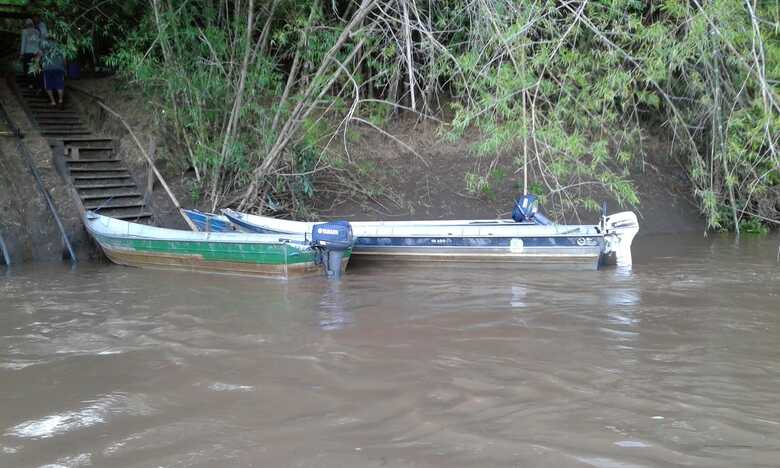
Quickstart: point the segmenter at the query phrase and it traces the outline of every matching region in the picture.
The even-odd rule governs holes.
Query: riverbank
[[[4,136],[0,140],[0,227],[13,264],[35,261],[58,260],[66,256],[62,235],[33,176],[28,167],[28,162],[18,148],[19,141],[16,137]],[[30,161],[36,168],[43,188],[50,196],[74,248],[87,256],[92,251],[76,207],[69,195],[65,185],[54,164],[49,143],[33,124],[11,87],[7,84],[5,76],[0,76],[0,99],[7,114],[23,135],[22,143],[30,156]],[[5,131],[6,124],[3,120],[2,126]]]
[[[315,191],[309,210],[313,216],[324,219],[373,220],[438,219],[507,217],[513,203],[521,189],[522,174],[509,174],[493,185],[491,192],[478,196],[470,194],[464,177],[467,172],[479,170],[491,162],[474,156],[468,145],[474,140],[467,135],[462,141],[452,142],[443,137],[438,124],[402,118],[389,124],[384,130],[409,148],[369,127],[351,127],[349,140],[336,142],[328,148],[351,162],[350,186],[340,186],[333,181],[339,174],[327,168],[315,174]],[[705,225],[691,197],[692,190],[683,167],[666,156],[670,153],[666,136],[648,132],[645,147],[648,153],[638,159],[629,176],[637,188],[641,200],[637,207],[622,207],[604,193],[594,196],[608,202],[610,212],[633,208],[640,216],[641,234],[684,232],[704,232]],[[99,97],[123,116],[144,144],[154,143],[159,166],[182,204],[208,210],[212,207],[203,200],[196,188],[195,175],[189,168],[175,166],[170,155],[186,150],[177,145],[151,117],[150,108],[154,105],[128,84],[114,77],[73,81],[73,85]],[[139,176],[145,177],[145,163],[140,151],[119,122],[100,113],[87,98],[82,103],[98,130],[120,140],[120,155],[133,166]],[[181,220],[162,195],[156,203],[167,206],[165,224],[181,227]],[[593,222],[599,213],[565,213],[565,222]],[[511,167],[513,155],[499,155],[499,163]]]
[[[384,128],[393,139],[370,128],[352,127],[349,141],[336,143],[328,149],[350,163],[348,170],[340,172],[326,168],[314,174],[315,193],[306,209],[308,219],[387,220],[492,218],[508,216],[521,187],[518,183],[523,174],[511,174],[493,184],[490,192],[477,196],[469,194],[464,174],[480,170],[488,161],[475,157],[469,146],[477,138],[468,135],[461,141],[453,142],[443,137],[438,124],[401,118]],[[608,201],[610,213],[631,208],[640,216],[640,235],[683,232],[704,232],[705,224],[694,204],[684,168],[664,156],[669,153],[662,136],[649,135],[652,150],[640,160],[630,175],[640,196],[638,207],[621,207],[605,194],[596,194],[594,198]],[[14,260],[23,262],[63,258],[61,237],[26,167],[16,151],[14,139],[6,138],[2,142],[0,205],[4,214],[2,231]],[[200,195],[194,172],[188,168],[175,165],[177,152],[184,151],[151,116],[151,103],[128,84],[112,77],[70,81],[71,86],[98,97],[122,115],[144,145],[154,149],[156,163],[182,205],[207,211],[212,208]],[[26,134],[25,143],[31,149],[35,163],[43,175],[44,184],[54,198],[72,240],[85,258],[94,254],[77,212],[52,162],[51,151],[45,139],[39,135],[12,91],[3,83],[0,93],[9,113]],[[136,181],[147,186],[148,168],[135,142],[121,123],[101,110],[94,100],[70,88],[68,98],[76,103],[91,128],[99,134],[116,138],[119,158],[129,164]],[[159,225],[188,229],[166,192],[157,183],[151,197]],[[564,221],[589,223],[598,219],[598,213],[566,213]],[[500,165],[512,166],[512,155],[502,154],[496,162]],[[351,178],[349,187],[335,182],[335,178],[346,174]],[[270,213],[281,217],[286,213]]]

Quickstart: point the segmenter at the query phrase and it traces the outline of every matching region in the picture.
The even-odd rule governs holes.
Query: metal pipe
[[[6,122],[11,131],[18,135],[17,145],[17,149],[24,159],[29,171],[34,177],[38,190],[44,198],[61,234],[63,242],[68,252],[72,262],[77,263],[78,259],[70,242],[57,210],[48,192],[43,184],[39,173],[27,148],[24,144],[22,140],[21,134],[10,118],[1,102],[0,105],[0,113]]]
[[[5,243],[1,232],[0,234],[0,250],[2,250],[3,257],[4,263],[7,267],[11,265],[11,260]]]

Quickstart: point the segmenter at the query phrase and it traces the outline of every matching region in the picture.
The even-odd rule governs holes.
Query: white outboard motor
[[[329,277],[340,278],[342,270],[342,263],[345,252],[352,247],[354,242],[352,229],[350,223],[346,221],[335,221],[333,222],[315,224],[312,229],[312,247],[321,252],[321,260],[326,272]]]
[[[604,265],[630,266],[632,262],[631,245],[633,240],[639,229],[637,216],[632,212],[625,211],[602,217],[601,227],[604,233],[605,245],[601,262]]]

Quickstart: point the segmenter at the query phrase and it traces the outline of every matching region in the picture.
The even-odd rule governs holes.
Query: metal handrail
[[[5,243],[1,232],[0,235],[0,250],[2,250],[3,257],[4,263],[7,267],[11,265],[11,261],[10,254],[9,254]]]
[[[77,263],[78,260],[66,232],[57,210],[52,200],[41,179],[40,175],[26,146],[23,142],[21,133],[17,127],[16,127],[1,102],[0,105],[0,114],[6,122],[9,129],[17,135],[17,149],[24,159],[29,171],[34,177],[38,190],[44,198],[61,234],[63,242],[73,263]]]

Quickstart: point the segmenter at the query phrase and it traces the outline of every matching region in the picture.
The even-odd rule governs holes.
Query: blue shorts
[[[44,79],[44,87],[47,91],[64,90],[64,80],[65,76],[64,71],[60,70],[46,70],[43,77]]]

